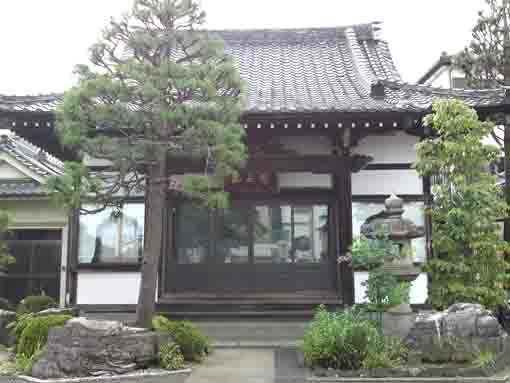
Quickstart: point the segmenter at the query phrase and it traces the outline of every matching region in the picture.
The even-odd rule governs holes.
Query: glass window
[[[79,254],[79,262],[83,264],[114,263],[138,263],[142,256],[143,252],[144,220],[144,204],[133,204],[125,204],[121,215],[114,214],[113,209],[107,209],[99,213],[92,215],[84,215],[80,217]]]
[[[353,202],[352,206],[353,222],[353,236],[357,238],[360,234],[360,228],[367,218],[384,210],[384,202]],[[423,202],[407,202],[404,206],[404,212],[403,217],[412,220],[417,226],[424,226],[425,224],[424,206]],[[414,260],[417,262],[425,262],[426,258],[426,241],[425,237],[413,239],[412,242],[414,253]]]
[[[179,264],[193,264],[206,262],[210,244],[209,236],[210,232],[209,226],[210,218],[209,210],[199,204],[185,203],[180,205],[177,210],[176,225],[176,238],[177,260]]]
[[[291,252],[292,248],[292,211],[290,206],[256,206],[253,223],[254,237],[254,263],[292,263],[292,256]]]
[[[198,205],[184,204],[177,209],[176,225],[177,263],[243,264],[250,263],[317,263],[327,259],[328,247],[328,205],[293,206],[287,205],[236,206],[210,214],[208,210]],[[214,251],[209,250],[214,246]]]
[[[249,261],[250,241],[250,236],[249,219],[252,213],[251,208],[233,207],[221,211],[218,216],[216,225],[217,231],[216,251],[211,256],[211,261],[215,263],[246,263]]]
[[[328,244],[328,207],[324,205],[298,206],[284,205],[280,206],[256,206],[254,249],[254,263],[318,263],[327,258]]]

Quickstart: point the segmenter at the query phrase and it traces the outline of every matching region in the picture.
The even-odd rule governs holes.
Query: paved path
[[[249,349],[237,348],[235,349],[217,349],[202,364],[195,367],[190,379],[186,383],[291,383],[305,383],[305,371],[298,367],[296,351],[286,349]]]

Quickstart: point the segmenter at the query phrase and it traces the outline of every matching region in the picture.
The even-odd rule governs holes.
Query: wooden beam
[[[364,168],[372,159],[370,156],[358,155],[347,157],[328,155],[303,155],[277,156],[250,157],[245,165],[244,169],[248,171],[255,171],[292,172],[334,173],[340,167],[345,167],[352,172],[356,172]],[[169,171],[172,174],[201,173],[205,172],[205,160],[201,159],[177,158],[169,159]]]

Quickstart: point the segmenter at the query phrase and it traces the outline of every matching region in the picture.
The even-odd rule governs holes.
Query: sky
[[[471,29],[476,19],[477,11],[483,8],[485,0],[247,0],[202,0],[202,5],[208,16],[208,27],[215,29],[332,27],[374,21],[382,21],[382,36],[389,44],[395,61],[405,81],[414,82],[436,62],[442,52],[455,53],[469,43]],[[131,0],[0,0],[0,94],[38,94],[63,91],[74,84],[73,68],[77,64],[88,62],[88,47],[97,40],[100,32],[111,16],[117,16],[130,8]]]

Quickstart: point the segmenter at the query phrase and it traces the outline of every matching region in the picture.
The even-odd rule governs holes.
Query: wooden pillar
[[[425,210],[425,225],[426,247],[426,253],[427,259],[431,259],[433,257],[432,240],[432,219],[430,213],[429,215],[429,210],[432,205],[431,182],[431,177],[426,175],[423,179],[424,206]]]
[[[338,235],[337,256],[339,260],[337,268],[339,288],[345,305],[350,305],[354,304],[354,275],[351,263],[342,258],[347,255],[351,246],[353,238],[352,219],[352,186],[350,162],[347,157],[343,165],[334,175],[334,188],[336,196],[335,211]]]

